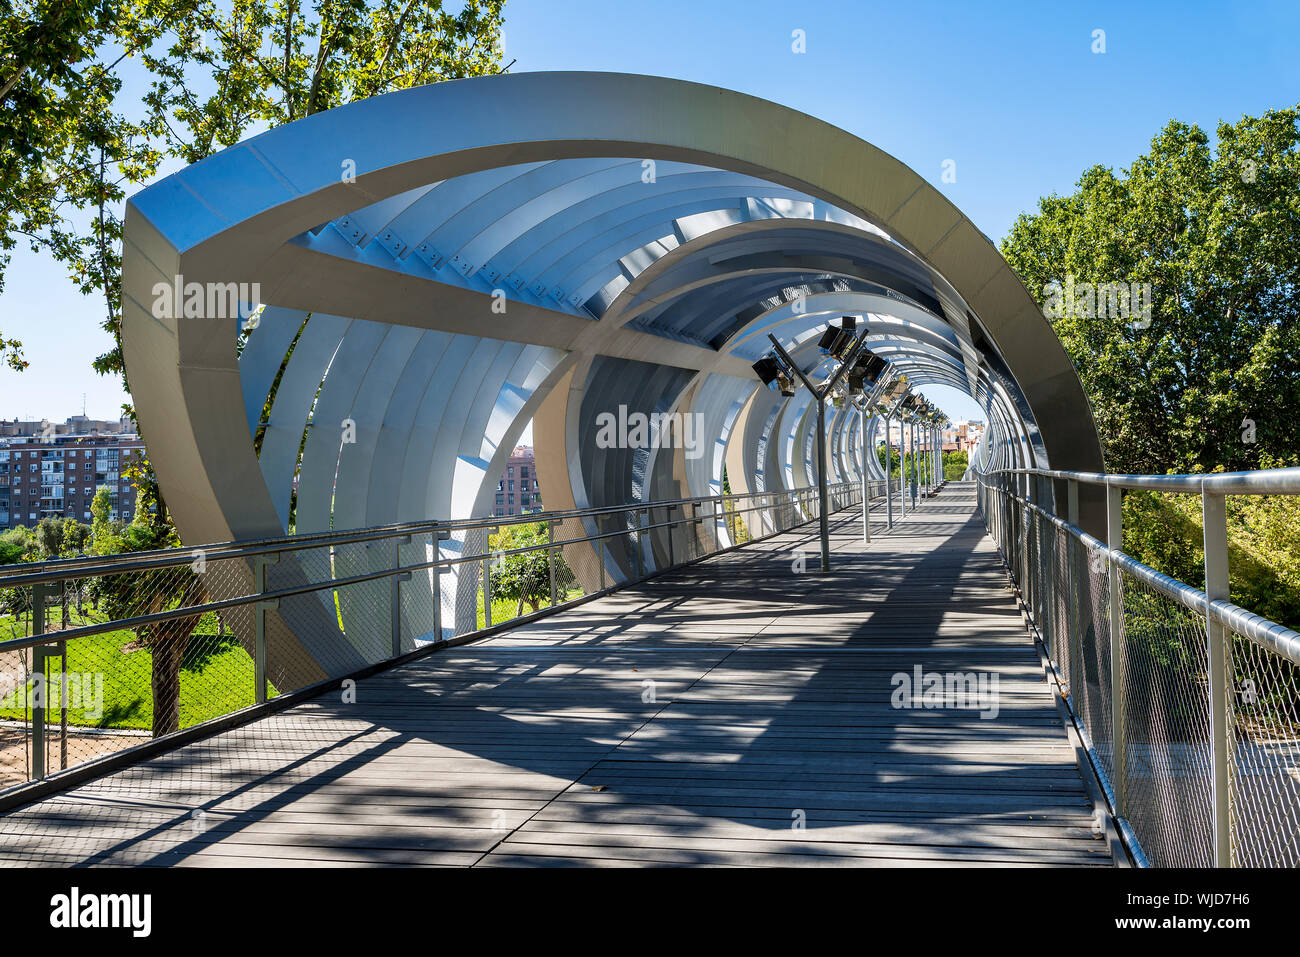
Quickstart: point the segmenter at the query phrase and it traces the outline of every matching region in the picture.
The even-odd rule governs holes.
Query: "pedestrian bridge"
[[[507,75],[436,84],[362,101],[274,129],[176,173],[131,198],[124,221],[122,352],[149,454],[165,507],[186,547],[0,570],[11,636],[0,641],[6,679],[0,724],[0,851],[10,863],[500,863],[1293,865],[1300,861],[1300,717],[1296,703],[1300,634],[1230,603],[1228,497],[1300,494],[1300,469],[1208,476],[1108,476],[1085,393],[1043,310],[984,235],[924,178],[866,142],[804,114],[730,91],[649,76],[562,73]],[[1206,582],[1175,582],[1123,554],[1123,493],[1134,488],[1201,496]],[[959,388],[984,409],[988,427],[962,482],[943,482],[940,421],[920,389]],[[537,474],[510,475],[510,453],[531,426]],[[630,423],[680,423],[669,437]]]
[[[897,483],[866,483],[868,511],[852,487],[831,488],[831,572],[818,570],[817,497],[805,491],[645,508],[611,522],[620,532],[564,533],[609,514],[549,518],[541,543],[401,564],[411,545],[467,530],[407,527],[206,548],[206,576],[239,575],[251,564],[332,558],[315,581],[151,613],[150,597],[196,575],[188,550],[66,561],[6,570],[0,585],[31,594],[37,636],[3,643],[48,690],[9,731],[0,804],[0,860],[7,864],[260,865],[346,864],[477,865],[1210,865],[1215,863],[1295,865],[1300,752],[1295,717],[1297,634],[1150,570],[1015,491],[1029,477],[1042,496],[1053,477],[1009,474],[933,486],[914,508],[896,498]],[[381,599],[428,596],[418,577],[459,562],[493,581],[493,564],[521,556],[548,556],[553,599],[534,613],[490,602],[506,620],[451,638],[412,637]],[[374,613],[393,638],[368,667],[295,690],[269,684],[268,614],[300,600]],[[149,688],[149,659],[116,647],[159,619],[191,630],[176,692],[177,730],[129,731],[133,709],[167,702],[123,687]],[[619,584],[568,568],[598,540],[675,540],[675,563]],[[59,627],[53,619],[87,581],[105,595],[135,595],[136,616]],[[1211,517],[1216,498],[1295,486],[1294,471],[1194,478]],[[97,713],[59,687],[62,676],[111,663],[110,690]],[[1065,475],[1067,489],[1086,481],[1174,488],[1180,477]],[[738,545],[714,544],[699,528],[769,529]],[[348,575],[366,551],[392,556],[390,567]],[[233,634],[202,625],[217,608],[232,620]]]

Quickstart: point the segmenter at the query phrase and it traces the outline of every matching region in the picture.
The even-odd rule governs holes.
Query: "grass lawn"
[[[497,599],[492,601],[493,624],[498,625],[513,619],[517,617],[518,601],[514,599]],[[477,627],[481,629],[486,627],[482,589],[480,587],[477,597]],[[559,596],[559,604],[583,596],[582,588],[576,586],[569,589],[564,596]],[[522,610],[522,614],[529,614],[532,610],[525,601]],[[538,608],[545,608],[550,607],[549,599],[544,599]]]
[[[68,720],[71,726],[148,730],[152,727],[153,709],[151,682],[152,656],[149,648],[139,646],[135,632],[122,629],[69,642],[66,670],[70,676],[93,676],[80,682],[85,690],[79,702],[71,677]],[[180,677],[181,728],[186,728],[254,704],[253,660],[229,631],[219,639],[215,614],[204,615],[192,635],[183,660]],[[0,640],[24,637],[31,623],[15,616],[0,616]],[[23,700],[0,699],[0,719],[26,720],[30,713]],[[493,623],[500,624],[517,618],[518,602],[502,598],[493,602]],[[104,616],[88,609],[84,614],[70,610],[69,627],[104,622]],[[57,724],[61,692],[55,680],[48,689],[49,720]],[[16,672],[21,683],[21,665],[16,654],[8,656],[0,669]],[[482,592],[477,597],[477,626],[486,627]],[[95,715],[95,691],[102,679],[102,714]],[[582,588],[574,586],[561,599],[561,603],[583,596]],[[63,667],[59,658],[48,663],[52,675]],[[51,609],[51,624],[61,621],[59,610]],[[268,699],[277,691],[268,683]],[[523,613],[531,611],[525,602]]]
[[[150,729],[153,715],[151,683],[152,656],[149,649],[137,646],[134,631],[114,631],[69,642],[66,671],[71,675],[102,675],[102,715],[95,719],[92,689],[98,685],[98,677],[83,682],[86,693],[79,709],[74,694],[69,694],[69,724],[109,728]],[[193,633],[182,663],[180,678],[180,722],[182,729],[254,704],[253,659],[229,632],[218,639],[216,615],[205,615]],[[23,624],[8,616],[0,616],[0,637],[21,637],[24,633]],[[58,683],[52,681],[49,690],[50,719],[56,723],[60,704]],[[0,718],[24,720],[28,715],[26,707],[0,707]],[[70,616],[70,624],[79,625],[104,620],[92,614]],[[56,658],[48,664],[52,673],[60,669],[61,661]],[[275,693],[268,683],[268,698]]]

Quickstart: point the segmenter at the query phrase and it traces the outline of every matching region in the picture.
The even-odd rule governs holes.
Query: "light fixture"
[[[818,340],[818,348],[823,354],[832,356],[838,360],[844,360],[853,346],[857,320],[855,316],[843,316],[840,320],[840,326],[829,325]]]
[[[776,358],[770,355],[765,355],[753,364],[752,368],[767,388],[772,389],[782,371],[782,367]]]

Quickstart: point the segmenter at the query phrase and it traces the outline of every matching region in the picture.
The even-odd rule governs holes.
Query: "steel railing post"
[[[900,417],[899,424],[899,434],[900,438],[899,459],[900,484],[899,489],[899,515],[900,521],[906,518],[907,513],[906,502],[906,484],[907,480],[906,469],[906,424]]]
[[[493,615],[491,587],[491,571],[492,557],[491,538],[493,534],[499,532],[499,526],[497,529],[485,528],[485,555],[482,564],[484,622],[485,629],[493,626]]]
[[[1215,867],[1233,867],[1233,853],[1231,837],[1232,773],[1233,698],[1230,689],[1232,679],[1225,628],[1211,613],[1210,603],[1229,599],[1229,568],[1226,505],[1226,496],[1207,491],[1202,487],[1203,532],[1206,584],[1207,669],[1212,760],[1213,859]]]
[[[1108,556],[1109,588],[1109,627],[1111,714],[1113,785],[1117,817],[1127,817],[1127,789],[1128,767],[1125,712],[1126,659],[1124,633],[1124,607],[1122,573],[1119,565]],[[1107,483],[1107,544],[1109,549],[1122,550],[1122,488]]]
[[[923,431],[918,423],[914,423],[912,427],[913,441],[913,468],[918,496],[916,502],[920,502],[923,491],[922,484],[922,456],[921,447],[923,443]]]
[[[279,603],[275,600],[254,602],[254,665],[255,703],[264,704],[267,699],[268,657],[266,618],[267,611],[276,608]],[[259,595],[264,595],[268,590],[268,567],[279,561],[278,553],[253,557],[255,586]]]
[[[547,532],[547,559],[549,579],[550,604],[553,608],[557,603],[557,580],[556,557],[554,542],[554,534],[555,522],[551,520],[546,522]]]
[[[860,460],[861,464],[860,481],[862,502],[863,544],[870,544],[869,500],[870,496],[866,451],[866,409],[859,409],[859,432],[862,438],[859,443],[860,447]]]
[[[60,770],[67,770],[68,746],[68,672],[67,641],[60,641],[57,646],[61,666],[60,675]]]
[[[1025,564],[1026,573],[1023,588],[1024,592],[1023,597],[1032,619],[1042,635],[1042,624],[1037,601],[1038,590],[1039,559],[1037,518],[1032,506],[1037,504],[1036,488],[1033,476],[1025,475],[1025,508],[1026,524],[1025,553],[1026,557]]]
[[[30,700],[31,722],[31,779],[38,781],[46,777],[46,719],[48,688],[46,673],[47,645],[41,644],[32,647],[32,676],[31,680],[33,693]],[[46,601],[50,588],[49,584],[37,584],[32,586],[31,620],[33,637],[46,632]]]
[[[443,640],[442,610],[443,599],[441,577],[443,570],[440,565],[434,564],[431,569],[431,586],[433,601],[433,620],[435,641]],[[432,556],[435,563],[441,560],[441,542],[450,538],[450,529],[435,529],[431,532]]]
[[[669,560],[668,567],[674,567],[676,563],[675,556],[674,538],[675,528],[672,517],[673,506],[668,504],[665,508],[665,528],[668,540],[668,544]],[[602,558],[601,569],[601,577],[602,589],[604,586],[604,566]]]
[[[907,462],[907,469],[909,469],[911,483],[918,484],[918,478],[920,474],[917,470],[917,423],[907,423],[907,448],[911,453],[911,457]],[[911,510],[917,511],[917,503],[921,500],[915,497],[911,503]]]
[[[645,511],[645,522],[642,521],[643,512],[638,510],[634,513],[636,518],[638,534],[637,536],[638,544],[636,551],[638,578],[644,578],[646,574],[645,561],[646,534],[645,525],[650,524],[648,510]]]
[[[400,655],[400,611],[399,607],[400,595],[400,585],[397,579],[397,574],[389,575],[390,624],[391,644],[391,655],[395,658]],[[395,537],[390,544],[390,572],[400,566],[400,547]]]
[[[1066,648],[1069,681],[1068,694],[1074,697],[1075,648],[1081,644],[1083,632],[1081,584],[1088,579],[1080,574],[1078,541],[1073,534],[1066,534],[1066,546],[1068,573],[1069,601],[1067,623]],[[1067,481],[1067,521],[1071,526],[1078,527],[1079,509],[1078,482],[1072,479]]]

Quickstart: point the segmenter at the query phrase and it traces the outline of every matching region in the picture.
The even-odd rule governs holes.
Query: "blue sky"
[[[1300,102],[1300,72],[1294,52],[1300,29],[1300,2],[1278,0],[1244,3],[1169,2],[1060,4],[1052,3],[790,2],[786,0],[662,0],[652,3],[604,0],[509,0],[506,7],[506,55],[513,72],[572,69],[651,73],[718,85],[769,99],[818,116],[890,152],[940,188],[995,242],[1044,194],[1070,191],[1082,170],[1093,164],[1125,167],[1171,117],[1206,127]],[[58,265],[18,250],[0,297],[0,331],[23,340],[30,368],[20,375],[0,369],[0,417],[62,418],[81,412],[83,391],[91,417],[115,417],[124,396],[115,379],[96,376],[89,362],[109,347],[100,301],[77,294]],[[957,418],[977,412],[953,393],[934,390],[932,397]],[[1092,53],[1093,30],[1105,30],[1106,53]],[[944,160],[955,161],[956,182],[941,181]],[[806,53],[792,52],[793,31],[804,31]]]

